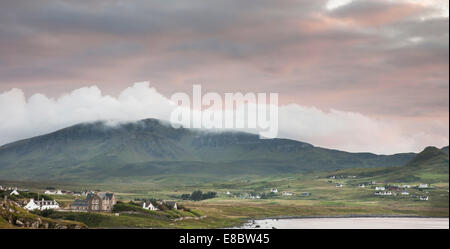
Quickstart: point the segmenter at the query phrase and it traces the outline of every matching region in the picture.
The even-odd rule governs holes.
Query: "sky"
[[[166,119],[171,108],[166,103],[174,92],[192,92],[192,84],[201,84],[205,92],[279,92],[279,136],[303,141],[319,146],[350,151],[367,151],[387,154],[399,152],[420,151],[428,145],[441,147],[449,144],[449,14],[448,1],[434,0],[276,0],[141,1],[133,0],[81,0],[77,1],[51,0],[6,0],[0,2],[0,144],[47,133],[73,124],[101,119],[135,119],[153,117]]]

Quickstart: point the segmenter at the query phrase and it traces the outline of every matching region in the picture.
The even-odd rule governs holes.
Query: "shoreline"
[[[254,220],[281,219],[308,219],[327,218],[438,218],[440,219],[445,218],[449,218],[449,216],[427,216],[405,215],[390,215],[376,214],[372,215],[369,214],[365,215],[341,215],[319,216],[274,216],[261,218],[257,218],[245,219],[248,221]]]

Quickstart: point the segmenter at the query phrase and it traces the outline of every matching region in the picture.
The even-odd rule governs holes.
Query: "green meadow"
[[[114,191],[120,203],[126,203],[140,199],[147,199],[176,200],[185,210],[149,211],[143,209],[113,213],[94,213],[54,212],[49,218],[82,222],[90,228],[106,228],[110,227],[119,228],[128,227],[151,228],[216,228],[237,226],[252,218],[281,217],[342,216],[408,216],[449,217],[449,188],[448,181],[440,181],[441,175],[428,182],[388,182],[378,177],[367,176],[363,177],[357,176],[353,178],[346,176],[342,179],[329,179],[330,175],[345,173],[341,171],[325,173],[271,176],[263,178],[226,180],[228,181],[197,184],[157,184],[151,181],[146,182],[79,184],[51,183],[52,187],[68,190],[80,190],[85,189]],[[394,196],[374,196],[376,186],[395,185],[407,184],[412,186],[431,182],[431,188],[423,190],[415,188],[406,189],[408,196],[401,195],[399,191],[392,191],[398,194]],[[179,199],[182,194],[190,193],[195,190],[218,192],[216,198],[199,201],[187,201]],[[9,183],[28,187],[31,191],[42,192],[49,184],[14,182]],[[64,206],[70,205],[75,197],[64,195],[51,196]],[[252,195],[267,195],[266,199],[258,199],[244,198],[246,193]],[[376,184],[359,188],[359,184],[373,182],[375,177]],[[421,201],[418,197],[424,195],[429,196],[429,201]],[[278,193],[269,196],[270,189],[277,188]],[[293,196],[284,196],[282,192],[292,192]],[[359,170],[354,170],[346,173],[356,174]],[[302,196],[304,192],[310,193],[306,196]],[[335,186],[342,183],[342,187]]]

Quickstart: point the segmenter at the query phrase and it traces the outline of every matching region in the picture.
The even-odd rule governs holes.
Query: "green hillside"
[[[207,181],[248,176],[259,176],[316,171],[326,171],[350,168],[387,167],[402,165],[414,157],[413,153],[389,155],[377,155],[369,153],[351,153],[321,148],[302,142],[286,139],[260,139],[257,135],[239,132],[210,132],[182,128],[176,129],[155,119],[147,119],[138,122],[109,126],[101,122],[81,124],[66,128],[49,134],[15,142],[0,147],[0,178],[7,180],[54,180],[97,181],[114,178],[119,179],[144,179],[181,176],[186,179]]]
[[[449,157],[448,150],[443,149],[439,149],[435,147],[428,147],[404,165],[397,167],[366,169],[352,169],[339,171],[338,174],[351,175],[356,175],[362,177],[373,177],[374,180],[379,179],[388,182],[424,182],[428,183],[449,182]]]

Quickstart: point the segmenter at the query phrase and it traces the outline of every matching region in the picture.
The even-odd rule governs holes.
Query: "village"
[[[416,185],[402,184],[388,184],[371,181],[363,182],[356,184],[343,183],[345,179],[357,179],[357,176],[332,175],[326,178],[328,184],[333,184],[337,190],[343,188],[354,188],[367,189],[368,195],[377,196],[400,196],[403,198],[407,197],[411,200],[426,201],[430,198],[428,194],[434,189],[430,184],[420,183]],[[229,191],[224,192],[225,195],[232,198],[248,199],[252,200],[263,199],[284,198],[293,199],[300,199],[303,197],[309,197],[313,195],[313,192],[301,191],[303,192],[286,191],[288,190],[282,191],[276,188],[271,188],[264,192],[251,191],[249,192],[238,192],[232,193]]]
[[[88,190],[80,192],[48,189],[41,193],[37,193],[31,192],[27,189],[21,189],[17,187],[11,186],[4,187],[0,185],[0,194],[3,196],[3,200],[13,199],[18,201],[23,208],[29,211],[40,211],[49,210],[69,212],[110,212],[114,211],[114,207],[117,203],[116,195],[112,192],[92,191]],[[157,211],[161,209],[169,209],[178,210],[178,205],[176,201],[157,200],[145,200],[140,202],[139,201],[142,209],[153,211]],[[74,196],[75,200],[69,205],[64,207],[50,196],[63,196],[65,195]]]
[[[0,192],[5,200],[9,197],[19,199],[23,208],[29,211],[36,211],[51,210],[69,212],[112,212],[117,202],[115,193],[106,191],[94,191],[90,190],[78,191],[68,191],[59,189],[49,188],[41,193],[33,193],[26,189],[22,189],[12,186],[0,186]],[[356,184],[346,184],[345,188],[360,188],[372,191],[372,196],[388,196],[394,198],[397,196],[406,197],[414,200],[425,201],[429,200],[429,194],[434,188],[430,185],[425,183],[421,183],[417,185],[409,185],[405,184],[401,185],[395,184],[394,185],[378,183],[374,181],[369,181]],[[264,192],[233,192],[227,191],[223,193],[225,197],[256,200],[261,199],[286,198],[301,198],[313,196],[313,192],[306,192],[280,191],[276,188],[271,188]],[[155,211],[169,209],[177,210],[179,206],[176,201],[166,200],[142,199],[133,202],[134,205],[138,205],[143,209],[151,211]],[[344,188],[343,179],[356,179],[356,176],[333,175],[327,177],[327,184],[334,184],[337,189]],[[57,196],[72,196],[74,199],[71,204],[62,206],[55,200]],[[209,195],[199,200],[217,197],[215,192],[209,192],[202,195]],[[189,193],[181,196],[181,200],[189,200]]]
[[[360,183],[356,186],[359,188],[367,188],[376,191],[372,193],[375,196],[397,196],[397,195],[405,197],[407,196],[411,198],[415,198],[421,201],[428,201],[429,197],[428,195],[434,188],[429,184],[424,183],[420,183],[417,185],[411,185],[405,184],[401,185],[397,184],[389,185],[391,184],[376,183],[378,182],[372,180],[367,182]],[[333,175],[328,177],[328,183],[333,183],[333,180],[340,179],[353,179],[358,178],[355,176]],[[410,193],[410,190],[418,190],[421,194],[416,196]],[[337,182],[336,184],[336,188],[343,188],[344,184]],[[356,187],[353,185],[346,185],[349,187]]]

